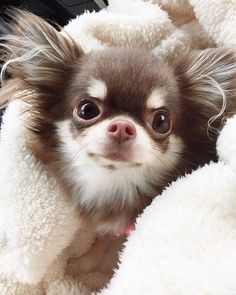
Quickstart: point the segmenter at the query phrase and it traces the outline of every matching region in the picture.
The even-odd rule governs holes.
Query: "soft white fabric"
[[[227,123],[218,141],[219,162],[199,169],[191,174],[176,181],[161,196],[157,197],[138,220],[137,229],[126,242],[120,265],[108,287],[100,293],[104,295],[175,294],[207,294],[236,295],[236,281],[234,277],[236,269],[236,175],[236,138],[235,134],[236,117]],[[28,120],[26,114],[21,114],[24,106],[16,102],[11,104],[4,117],[0,140],[0,295],[84,295],[105,285],[114,266],[121,241],[117,240],[112,241],[107,255],[102,261],[99,271],[86,274],[75,273],[69,268],[68,259],[82,256],[86,258],[95,240],[94,232],[90,227],[82,222],[57,181],[47,170],[29,151],[28,145],[32,139],[24,124],[24,120]],[[87,52],[108,46],[125,46],[151,48],[158,55],[170,61],[176,56],[191,49],[225,45],[234,48],[236,43],[236,0],[154,0],[150,1],[134,0],[111,0],[108,8],[100,12],[86,13],[71,21],[61,33],[68,33],[79,42],[83,49]]]
[[[56,179],[49,175],[49,174],[28,150],[27,145],[30,141],[26,130],[23,125],[19,116],[20,111],[19,103],[14,103],[8,111],[4,118],[1,134],[0,157],[0,206],[1,212],[0,227],[2,235],[2,244],[8,245],[0,254],[0,271],[5,277],[13,276],[17,279],[25,283],[36,283],[40,281],[50,265],[61,252],[71,241],[74,234],[79,228],[79,221],[72,209],[72,207],[66,199],[59,184]]]
[[[50,268],[54,264],[58,266],[52,271],[61,273],[62,265],[65,269],[65,259],[60,259],[59,265],[56,261],[59,254],[71,243],[75,233],[80,227],[80,221],[74,209],[64,194],[57,180],[36,160],[27,147],[30,142],[29,134],[24,126],[24,120],[27,120],[24,115],[19,116],[23,110],[20,102],[14,102],[8,109],[4,117],[1,133],[0,156],[0,229],[1,236],[0,267],[0,278],[6,280],[29,284],[39,283],[44,277],[46,272],[50,273]],[[0,284],[0,294],[10,294],[8,292],[4,293],[5,287]]]

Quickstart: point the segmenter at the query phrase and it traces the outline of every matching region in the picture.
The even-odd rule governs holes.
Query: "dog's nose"
[[[115,120],[111,122],[110,123],[107,128],[107,132],[109,137],[114,140],[120,142],[124,142],[135,138],[136,136],[136,129],[134,125],[134,124],[127,120]]]

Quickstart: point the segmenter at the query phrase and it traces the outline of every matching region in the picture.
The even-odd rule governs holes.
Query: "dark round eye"
[[[154,112],[154,115],[151,126],[152,126],[153,130],[159,134],[164,135],[168,133],[170,131],[171,127],[171,123],[168,112],[163,110],[157,110],[155,114]]]
[[[82,119],[85,120],[90,120],[95,118],[99,116],[100,114],[100,110],[97,104],[93,101],[86,100],[86,101],[81,102],[77,108],[77,116]]]

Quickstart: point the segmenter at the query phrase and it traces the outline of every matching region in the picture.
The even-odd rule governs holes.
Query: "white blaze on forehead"
[[[90,79],[90,84],[87,90],[89,96],[103,100],[104,100],[107,94],[107,87],[104,81],[93,78]]]
[[[151,109],[155,109],[163,107],[166,105],[166,101],[165,100],[167,93],[165,88],[157,88],[153,90],[147,101],[147,108]]]

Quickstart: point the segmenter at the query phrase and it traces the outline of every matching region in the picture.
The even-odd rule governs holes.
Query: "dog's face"
[[[85,54],[78,45],[69,38],[58,32],[42,20],[28,13],[18,12],[14,19],[16,24],[13,28],[13,35],[8,37],[7,49],[14,52],[14,56],[8,53],[6,65],[11,65],[9,71],[15,80],[10,88],[16,91],[14,82],[19,89],[18,96],[29,104],[32,117],[31,126],[37,135],[38,143],[31,147],[34,154],[50,167],[61,180],[64,186],[68,187],[74,201],[84,216],[91,217],[101,231],[116,230],[131,223],[137,215],[166,185],[180,175],[214,158],[215,153],[214,144],[208,137],[208,123],[211,118],[215,119],[216,127],[220,125],[219,120],[224,102],[230,94],[235,82],[236,70],[234,55],[225,50],[210,50],[189,55],[170,65],[164,63],[149,51],[134,49],[111,48]],[[6,98],[7,84],[0,97]]]
[[[58,138],[60,142],[59,147],[65,175],[73,184],[75,199],[81,206],[89,210],[101,210],[108,205],[114,207],[135,206],[137,211],[141,210],[143,202],[149,202],[176,173],[176,168],[183,151],[184,143],[178,131],[181,110],[177,85],[172,69],[155,57],[150,52],[128,49],[108,49],[86,55],[80,59],[79,65],[75,67],[73,77],[67,90],[66,99],[68,108],[65,112],[65,118],[56,123]]]

